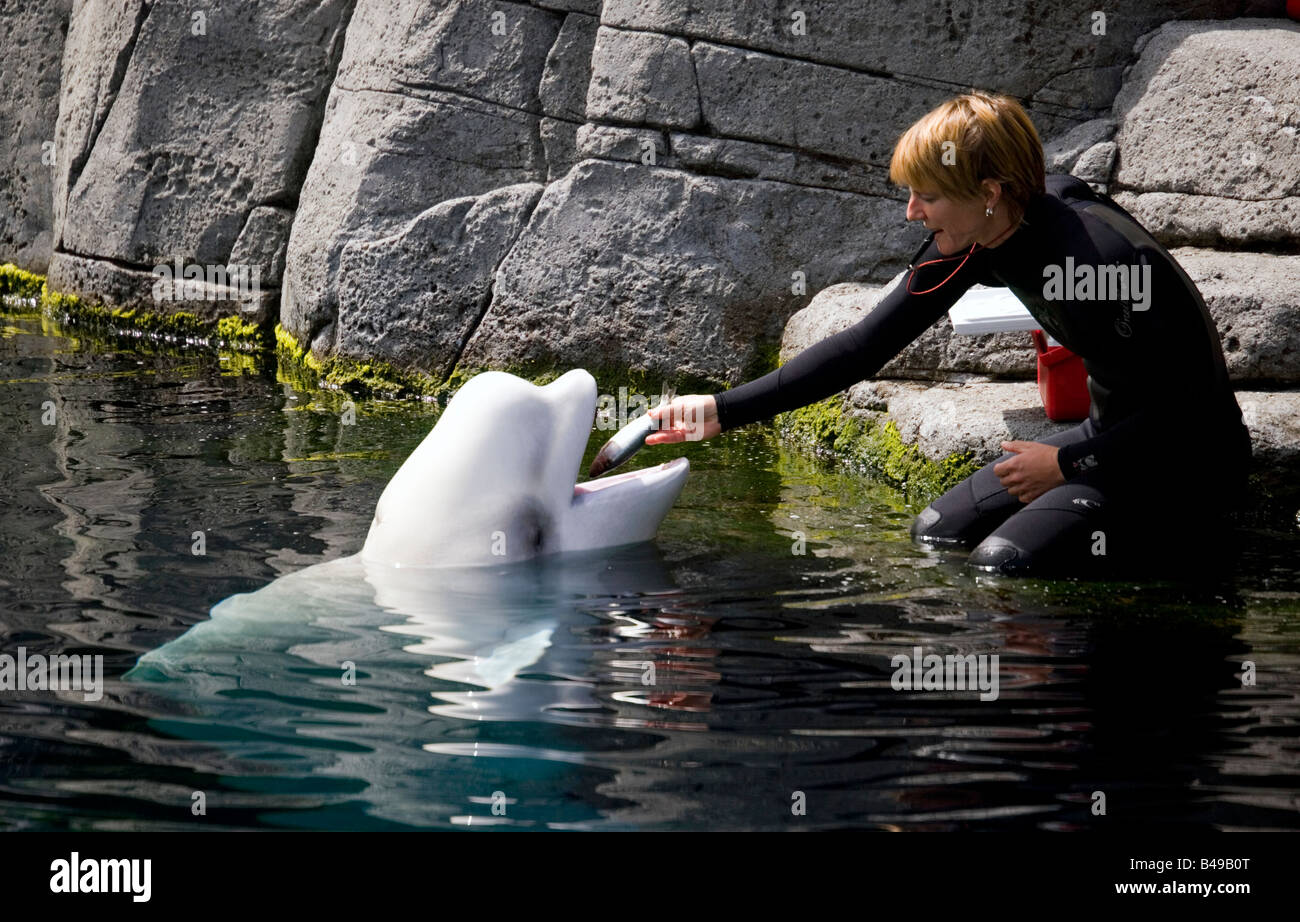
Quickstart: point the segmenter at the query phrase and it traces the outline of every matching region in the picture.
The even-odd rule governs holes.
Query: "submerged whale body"
[[[145,681],[185,680],[196,696],[211,699],[228,686],[302,699],[303,665],[337,683],[341,664],[352,662],[359,673],[409,674],[411,664],[430,677],[491,690],[502,688],[545,655],[557,630],[583,622],[585,610],[604,610],[617,600],[670,593],[676,589],[653,544],[640,544],[604,551],[581,552],[489,568],[442,569],[394,567],[366,562],[358,554],[322,563],[286,575],[253,592],[233,595],[213,607],[210,618],[191,627],[185,634],[142,656],[127,677]]]
[[[461,815],[485,816],[490,809],[474,799],[498,789],[576,792],[619,780],[622,770],[587,767],[573,740],[600,741],[621,721],[678,722],[683,714],[645,710],[659,690],[644,685],[645,662],[662,659],[660,643],[643,650],[640,634],[691,605],[654,542],[550,556],[497,567],[414,568],[367,564],[356,554],[289,573],[254,592],[232,596],[213,608],[212,617],[144,657],[117,691],[125,708],[146,713],[165,743],[153,764],[199,764],[221,781],[208,794],[209,811],[258,791],[259,823],[290,828],[354,828],[376,822],[415,826],[457,827]],[[560,828],[604,821],[599,810],[568,793],[510,810],[513,824]],[[644,778],[643,766],[627,777]],[[639,816],[648,808],[626,807]]]

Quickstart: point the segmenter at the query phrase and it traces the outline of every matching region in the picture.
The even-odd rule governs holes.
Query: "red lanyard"
[[[912,291],[910,285],[916,270],[926,265],[957,259],[956,255],[928,261],[914,267],[909,265],[910,272],[907,281],[907,293],[915,295],[922,295],[930,293],[941,287],[954,277],[962,268],[970,257],[980,245],[976,241],[959,264],[950,275],[937,285],[924,291],[918,292]],[[923,244],[921,249],[916,255],[920,255],[929,245],[933,239],[933,235]],[[1016,229],[1015,225],[995,238],[994,242],[1004,237],[1010,232]],[[1022,220],[1022,224],[1027,223]]]
[[[971,248],[953,272],[939,284],[927,290],[918,292],[911,289],[910,285],[916,270],[927,265],[957,259],[956,255],[928,261],[912,268],[907,281],[907,293],[915,295],[922,295],[930,293],[941,287],[960,271],[977,247],[979,243],[973,243]]]

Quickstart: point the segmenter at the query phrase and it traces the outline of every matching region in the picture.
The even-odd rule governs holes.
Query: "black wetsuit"
[[[889,292],[862,321],[810,347],[772,373],[715,396],[722,429],[729,429],[820,400],[872,375],[935,322],[975,283],[1009,288],[1051,336],[1084,359],[1091,399],[1090,418],[1075,428],[1041,441],[1060,446],[1058,460],[1066,482],[1026,505],[1008,495],[989,465],[940,497],[917,518],[912,534],[931,543],[977,544],[970,563],[1009,572],[1060,570],[1085,572],[1120,559],[1139,562],[1154,545],[1222,511],[1239,497],[1249,465],[1250,439],[1228,378],[1219,338],[1199,291],[1179,265],[1124,209],[1071,175],[1048,175],[1045,193],[1033,197],[1019,226],[999,247],[978,249],[962,264],[966,251],[944,258],[930,236],[912,263],[918,269]],[[1106,288],[1045,289],[1050,266],[1059,281],[1069,267],[1122,267],[1132,282],[1148,272],[1146,290],[1115,298],[1117,275],[1111,271]]]

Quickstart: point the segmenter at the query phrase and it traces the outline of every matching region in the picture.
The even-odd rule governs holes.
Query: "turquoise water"
[[[278,381],[274,361],[138,339],[82,335],[10,306],[0,343],[0,379],[9,411],[0,418],[0,652],[102,654],[107,686],[97,702],[75,692],[0,692],[0,829],[388,828],[645,829],[1002,829],[1299,828],[1300,534],[1280,524],[1206,537],[1242,548],[1236,568],[1183,582],[1026,582],[966,572],[961,555],[914,547],[906,530],[921,500],[787,448],[758,428],[702,444],[644,450],[636,466],[687,454],[693,472],[654,544],[521,566],[490,580],[455,573],[378,582],[347,558],[360,549],[382,486],[435,421],[435,408],[416,403],[360,402],[354,426],[340,421],[342,395]],[[892,689],[892,656],[923,651],[1000,656],[1000,695]],[[1241,683],[1244,661],[1255,663],[1256,685]],[[126,678],[140,656],[172,644]],[[205,629],[211,608],[241,592]],[[1105,794],[1106,816],[1093,815],[1096,791]],[[341,680],[342,662],[354,663],[354,685]],[[583,467],[603,440],[595,432]]]

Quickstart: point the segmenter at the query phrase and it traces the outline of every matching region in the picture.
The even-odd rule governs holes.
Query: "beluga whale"
[[[659,592],[671,584],[654,557],[643,554],[683,487],[690,468],[685,458],[595,481],[575,482],[596,416],[596,381],[579,368],[542,387],[504,372],[483,372],[466,382],[383,490],[360,552],[284,574],[257,591],[232,596],[213,606],[210,618],[142,657],[127,678],[158,681],[186,677],[206,693],[233,682],[242,688],[284,689],[290,660],[307,659],[321,667],[353,662],[359,668],[396,642],[407,661],[434,654],[463,662],[458,680],[487,689],[501,688],[543,656],[557,627],[588,599],[615,599],[626,593]]]
[[[596,417],[596,380],[587,371],[575,368],[543,387],[504,372],[488,371],[473,377],[456,393],[430,433],[411,454],[382,492],[360,557],[368,563],[405,567],[454,567],[496,565],[559,553],[612,547],[651,540],[684,486],[690,463],[681,457],[657,466],[579,484],[576,477]]]

